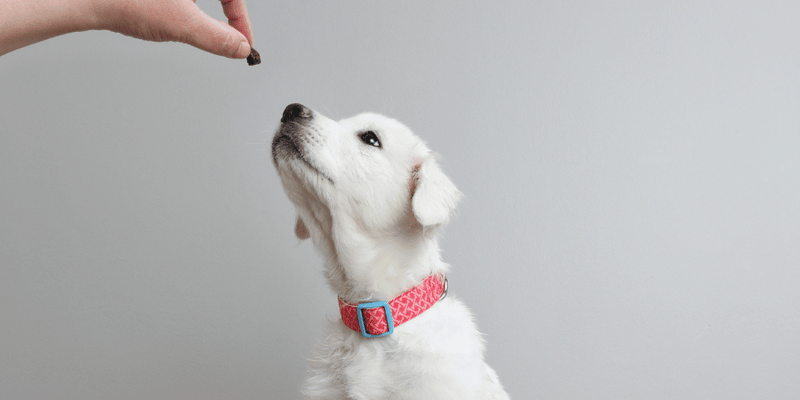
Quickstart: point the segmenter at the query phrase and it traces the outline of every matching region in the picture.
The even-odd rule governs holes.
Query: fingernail
[[[250,44],[246,41],[242,41],[244,42],[241,42],[239,47],[235,54],[234,58],[244,58],[248,56],[251,52]]]

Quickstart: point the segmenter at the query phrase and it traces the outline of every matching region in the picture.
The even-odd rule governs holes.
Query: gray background
[[[142,42],[110,32],[86,32],[63,36],[0,56],[0,399],[225,399],[296,398],[308,358],[327,318],[336,318],[336,300],[323,281],[320,261],[311,244],[293,237],[293,209],[283,192],[269,157],[269,142],[285,105],[299,101],[335,119],[366,111],[382,112],[405,122],[443,156],[443,167],[466,195],[457,218],[443,231],[443,259],[452,264],[451,293],[469,304],[487,340],[487,357],[514,399],[797,399],[800,395],[800,7],[797,2],[515,2],[417,2],[250,1],[248,6],[262,66],[216,57],[182,44]],[[222,20],[217,1],[199,0],[200,7]]]

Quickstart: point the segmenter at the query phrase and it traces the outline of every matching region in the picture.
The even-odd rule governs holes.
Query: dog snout
[[[294,103],[289,105],[284,109],[283,114],[281,119],[281,123],[292,122],[298,122],[302,123],[311,119],[313,115],[312,110],[298,103]]]

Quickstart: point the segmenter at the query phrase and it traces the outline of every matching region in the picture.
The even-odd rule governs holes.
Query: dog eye
[[[368,131],[358,135],[363,143],[376,147],[381,148],[381,144],[376,134],[372,131]]]

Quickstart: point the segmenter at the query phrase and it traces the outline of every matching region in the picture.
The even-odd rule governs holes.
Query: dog
[[[446,272],[449,266],[441,260],[436,234],[447,223],[462,195],[437,164],[437,156],[403,124],[385,116],[367,113],[336,122],[296,102],[286,107],[272,142],[272,157],[286,193],[296,208],[295,234],[301,240],[310,238],[324,257],[326,277],[330,286],[338,296],[342,320],[330,321],[329,334],[316,350],[302,394],[309,399],[438,399],[509,399],[495,372],[483,360],[483,341],[467,308],[458,300],[447,296]]]

